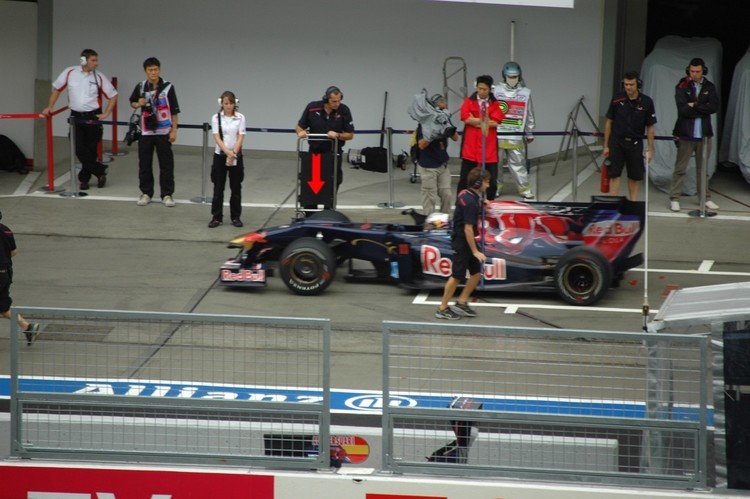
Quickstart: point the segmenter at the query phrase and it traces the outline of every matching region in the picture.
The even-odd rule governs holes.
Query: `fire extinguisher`
[[[611,163],[610,159],[607,157],[603,162],[600,171],[601,176],[600,181],[600,191],[603,193],[609,193],[610,187],[610,179],[608,173],[609,167]]]

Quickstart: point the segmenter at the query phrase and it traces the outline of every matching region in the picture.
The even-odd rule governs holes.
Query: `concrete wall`
[[[33,80],[36,69],[37,25],[37,5],[33,3],[10,1],[0,1],[0,18],[2,25],[0,32],[0,90],[0,114],[30,113],[34,112],[34,91]],[[28,158],[33,158],[33,120],[0,119],[0,134],[10,137]]]
[[[584,94],[594,116],[599,112],[604,0],[578,0],[574,9],[517,7],[418,0],[320,0],[314,3],[298,0],[263,2],[184,0],[162,0],[157,9],[147,0],[117,1],[82,0],[54,3],[52,75],[75,63],[82,48],[91,47],[99,52],[102,72],[119,77],[122,89],[120,121],[128,119],[127,99],[135,84],[143,78],[142,61],[153,54],[162,61],[163,76],[175,83],[182,110],[181,123],[201,124],[217,111],[216,98],[225,89],[235,90],[250,126],[293,128],[306,102],[319,98],[325,88],[334,83],[342,88],[358,129],[378,129],[381,123],[384,91],[389,91],[388,126],[407,129],[414,125],[405,110],[415,92],[426,86],[432,93],[443,89],[442,63],[448,56],[461,56],[467,61],[469,86],[477,74],[488,73],[497,76],[510,51],[510,21],[516,22],[516,57],[534,94],[539,130],[561,130],[572,107],[580,96]],[[290,135],[254,134],[245,142],[249,148],[293,150],[296,142]],[[530,154],[535,156],[556,151],[559,138],[541,138],[533,144]],[[183,130],[177,140],[180,144],[200,145],[200,131]],[[360,135],[349,146],[357,148],[378,143],[377,136]],[[407,147],[407,137],[400,137],[394,142],[397,148]],[[97,19],[81,32],[82,19]],[[55,132],[61,136],[66,128],[60,119]],[[452,146],[451,154],[458,154],[458,146]]]

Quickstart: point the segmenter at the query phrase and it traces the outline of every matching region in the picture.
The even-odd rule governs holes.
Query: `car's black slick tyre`
[[[306,220],[327,221],[349,223],[351,222],[349,218],[344,214],[338,211],[330,209],[328,209],[313,213]]]
[[[336,258],[331,248],[324,242],[315,238],[306,237],[295,240],[282,251],[279,261],[280,275],[285,285],[294,293],[300,295],[316,295],[321,293],[329,286],[335,275],[336,267]]]
[[[606,293],[612,281],[612,270],[611,266],[604,256],[597,250],[589,247],[577,247],[564,254],[556,265],[554,276],[554,285],[560,297],[568,303],[575,305],[592,305],[599,301]]]

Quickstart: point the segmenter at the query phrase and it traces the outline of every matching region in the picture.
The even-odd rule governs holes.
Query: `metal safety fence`
[[[693,488],[707,486],[708,369],[709,344],[707,336],[666,335],[412,323],[383,322],[383,469],[394,472],[523,478]]]
[[[330,406],[330,321],[323,319],[295,319],[243,316],[14,307],[11,334],[11,453],[20,458],[34,457],[125,460],[213,464],[236,464],[300,469],[329,468]],[[37,337],[29,338],[35,348],[26,348],[27,339],[14,320],[19,312],[41,326]],[[264,396],[262,387],[284,387],[302,397]]]

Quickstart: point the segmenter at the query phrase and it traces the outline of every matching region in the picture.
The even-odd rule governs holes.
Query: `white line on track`
[[[34,183],[41,174],[41,172],[37,171],[35,172],[29,172],[21,182],[13,194],[13,196],[19,196],[26,195],[29,191]]]
[[[649,268],[648,273],[685,274],[695,274],[723,276],[743,276],[745,277],[750,276],[750,272],[741,272],[719,271],[703,270],[699,267],[698,269],[688,269],[684,270],[676,269],[659,269]],[[639,267],[637,268],[630,269],[630,271],[644,272],[643,268]],[[704,266],[703,262],[700,266]]]
[[[55,187],[60,187],[68,183],[70,178],[70,172],[68,171],[55,179]]]
[[[584,307],[569,305],[550,305],[527,303],[502,303],[472,302],[471,306],[477,308],[506,308],[505,312],[510,314],[515,313],[520,309],[533,309],[556,310],[620,313],[635,313],[642,314],[642,308],[595,307],[591,306]],[[424,305],[439,306],[440,300],[429,300],[429,291],[422,291],[413,300],[412,304]],[[650,313],[658,313],[658,310],[652,309]]]
[[[560,202],[565,200],[572,195],[572,182],[569,182],[550,198],[548,202]],[[590,164],[578,173],[578,185],[579,187],[590,177],[598,171],[593,164]]]
[[[712,266],[714,265],[715,261],[713,260],[705,260],[699,265],[698,270],[698,272],[709,272]]]
[[[139,195],[127,196],[110,196],[94,194],[98,190],[94,188],[87,191],[88,195],[79,199],[86,200],[119,201],[122,202],[137,202]],[[338,205],[336,210],[383,210],[383,207],[376,205]],[[278,208],[280,204],[274,203],[242,203],[242,207],[255,208]],[[68,181],[67,180],[68,173],[56,179],[55,185],[59,186]],[[176,204],[202,204],[193,202],[189,199],[175,199]],[[26,195],[40,197],[47,197],[49,194],[45,192],[31,192]],[[413,205],[409,205],[398,208],[402,210],[410,208],[417,209],[421,209],[421,206]],[[281,205],[281,208],[288,209],[294,209],[296,205],[289,203]],[[22,193],[11,196],[0,196],[1,197],[11,197],[25,194]],[[137,191],[137,186],[133,188]]]

